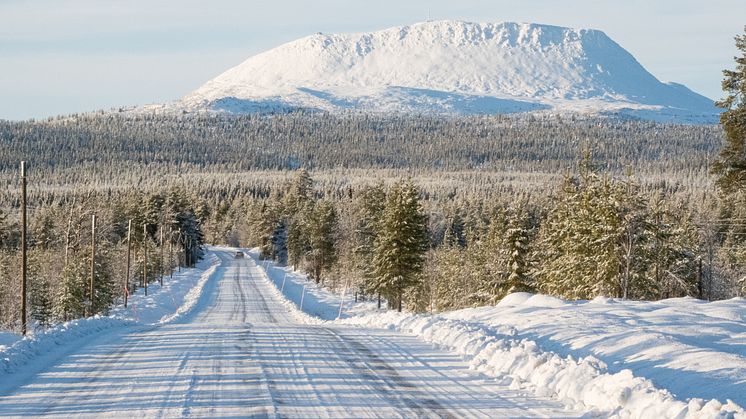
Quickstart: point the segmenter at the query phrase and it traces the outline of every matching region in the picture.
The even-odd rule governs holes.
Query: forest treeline
[[[598,118],[543,116],[487,116],[439,119],[422,116],[340,115],[293,113],[280,115],[218,116],[126,116],[111,114],[68,117],[39,122],[0,122],[0,181],[6,186],[0,194],[0,327],[18,330],[18,160],[28,160],[30,216],[30,315],[40,325],[74,318],[84,314],[86,267],[89,262],[90,216],[96,212],[100,225],[97,312],[103,312],[123,296],[126,222],[135,219],[132,284],[142,286],[144,247],[151,255],[175,247],[165,266],[194,263],[202,242],[261,247],[263,256],[292,265],[331,287],[350,287],[359,298],[380,298],[394,307],[436,311],[493,303],[510,291],[529,290],[570,298],[591,298],[598,295],[651,299],[688,295],[712,300],[743,294],[745,225],[743,194],[720,195],[708,170],[724,138],[721,127],[669,125]],[[151,282],[165,268],[153,257],[147,270]],[[583,150],[593,150],[593,157],[580,158]],[[161,248],[160,233],[168,236]]]
[[[352,287],[358,295],[377,298],[380,294],[395,308],[402,303],[411,309],[437,311],[495,303],[509,292],[525,291],[541,292],[569,299],[589,299],[598,296],[638,299],[657,299],[686,296],[713,299],[742,295],[746,290],[746,223],[731,220],[746,220],[746,207],[743,194],[713,206],[681,205],[663,194],[644,195],[632,176],[617,178],[601,173],[588,156],[581,161],[579,172],[565,177],[561,188],[549,198],[535,198],[528,195],[486,202],[423,201],[413,182],[404,180],[387,187],[382,184],[369,185],[339,197],[314,197],[307,172],[303,171],[284,188],[261,200],[252,200],[240,214],[249,214],[245,239],[250,246],[259,246],[264,256],[309,272],[310,277],[334,287]],[[227,217],[215,221],[225,231],[236,231],[235,218]]]
[[[443,117],[410,115],[336,114],[295,112],[289,114],[232,116],[210,115],[122,115],[111,113],[63,117],[37,122],[0,122],[0,180],[8,181],[20,161],[32,157],[36,172],[48,182],[68,185],[127,176],[136,177],[145,170],[165,174],[230,172],[296,169],[300,167],[315,171],[343,168],[372,169],[401,169],[413,171],[462,171],[466,170],[559,173],[567,170],[584,148],[592,148],[598,160],[614,171],[621,172],[631,164],[640,177],[675,174],[679,177],[703,177],[723,142],[722,128],[714,125],[675,125],[580,116],[498,115],[462,117]]]
[[[310,278],[336,289],[348,288],[357,298],[380,299],[394,308],[404,307],[419,311],[440,311],[494,303],[512,291],[536,291],[571,299],[589,299],[599,295],[642,300],[687,296],[708,299],[728,298],[746,293],[746,208],[743,193],[717,200],[683,202],[662,189],[653,194],[642,190],[632,174],[613,176],[603,171],[587,154],[578,165],[578,170],[563,177],[559,187],[546,196],[518,193],[497,195],[489,199],[463,199],[458,195],[429,196],[411,179],[405,178],[341,187],[314,181],[310,172],[301,169],[261,189],[190,191],[182,187],[147,193],[96,191],[36,207],[31,218],[29,276],[31,317],[39,326],[84,315],[85,287],[89,272],[90,214],[99,215],[99,251],[96,312],[105,313],[109,305],[123,298],[126,224],[133,219],[133,266],[130,284],[142,287],[144,247],[151,254],[147,271],[151,282],[170,266],[191,265],[199,256],[204,242],[261,248],[262,256],[307,272]],[[0,215],[0,321],[5,329],[18,329],[18,224],[5,212]],[[170,241],[174,243],[174,253],[168,251]],[[158,254],[165,254],[164,267]]]
[[[194,196],[179,188],[175,188],[167,192],[150,194],[128,193],[115,196],[104,194],[88,193],[69,200],[33,208],[28,231],[28,316],[38,328],[94,314],[106,314],[114,303],[121,302],[125,295],[158,280],[183,266],[193,266],[202,256],[204,239],[200,224],[205,217],[206,207],[200,206]],[[0,329],[20,331],[21,259],[19,250],[21,241],[20,226],[16,219],[0,208]],[[89,294],[92,250],[92,215],[96,215],[94,295]],[[129,281],[125,281],[127,269],[127,237],[131,243],[131,264]]]

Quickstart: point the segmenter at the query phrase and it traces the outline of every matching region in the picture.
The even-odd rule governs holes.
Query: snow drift
[[[646,119],[687,122],[714,122],[717,112],[712,101],[678,84],[660,82],[637,62],[635,58],[601,31],[522,23],[471,23],[455,21],[438,21],[421,23],[368,33],[344,34],[315,34],[280,46],[252,57],[208,82],[175,104],[178,109],[195,110],[206,109],[237,113],[305,108],[333,111],[345,109],[466,114],[522,112],[542,110],[623,114]]]

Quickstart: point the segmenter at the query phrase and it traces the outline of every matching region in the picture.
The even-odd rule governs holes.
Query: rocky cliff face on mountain
[[[235,113],[273,111],[300,108],[334,111],[352,109],[365,111],[464,114],[528,112],[532,111],[613,114],[663,121],[703,123],[715,122],[717,113],[712,101],[679,84],[661,82],[641,66],[635,58],[601,31],[519,23],[471,23],[451,21],[421,23],[369,33],[345,34],[316,34],[282,45],[253,57],[213,79],[178,101],[164,107],[188,112],[205,110]]]

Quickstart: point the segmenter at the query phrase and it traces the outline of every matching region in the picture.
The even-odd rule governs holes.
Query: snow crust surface
[[[347,109],[393,112],[426,112],[462,114],[527,112],[544,110],[589,113],[615,113],[637,118],[682,122],[714,122],[717,112],[712,101],[676,83],[662,83],[642,67],[635,58],[601,31],[589,29],[576,29],[528,23],[474,23],[455,21],[438,21],[421,23],[368,33],[340,34],[315,34],[280,46],[252,57],[208,82],[175,104],[177,108],[192,110],[206,109],[236,113],[289,110],[296,107],[332,111]]]

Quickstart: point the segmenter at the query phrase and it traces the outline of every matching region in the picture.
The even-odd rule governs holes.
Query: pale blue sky
[[[319,31],[327,33],[368,31],[427,20],[453,19],[484,22],[518,21],[600,29],[630,52],[652,73],[661,80],[679,82],[713,99],[720,98],[721,69],[733,67],[734,38],[746,24],[746,5],[743,0],[481,0],[391,0],[359,1],[345,0],[286,1],[210,0],[0,0],[0,119],[26,119],[122,106],[161,102],[176,99],[252,55],[280,44]]]

